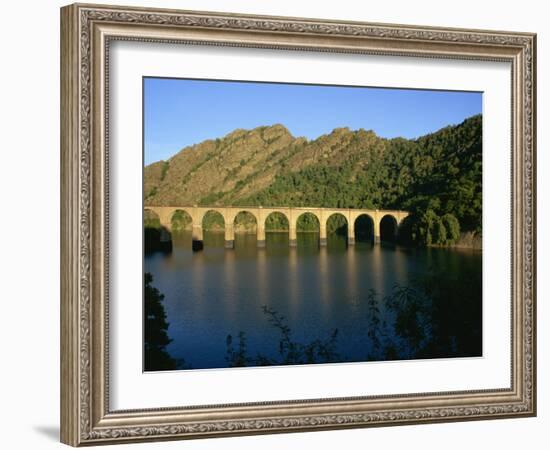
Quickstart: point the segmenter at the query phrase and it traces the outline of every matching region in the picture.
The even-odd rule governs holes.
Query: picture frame
[[[61,8],[61,442],[74,446],[271,433],[536,416],[536,35],[530,33],[442,28],[174,10],[76,4]],[[109,81],[110,45],[117,41],[180,45],[203,45],[224,48],[250,48],[263,50],[383,56],[415,58],[419,60],[457,60],[472,64],[483,60],[511,64],[510,192],[511,298],[506,300],[510,306],[510,385],[506,387],[444,391],[432,390],[396,394],[298,399],[244,401],[227,404],[187,405],[134,409],[112,409],[110,402],[112,397],[110,339],[110,284],[114,281],[109,262],[111,256],[109,186],[113,183],[109,152],[110,122],[109,107],[110,85]]]

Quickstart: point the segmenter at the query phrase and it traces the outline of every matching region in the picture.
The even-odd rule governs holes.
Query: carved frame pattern
[[[532,34],[357,23],[342,23],[317,20],[88,5],[73,5],[62,8],[62,287],[62,441],[73,446],[167,438],[182,438],[396,424],[403,424],[504,417],[532,416],[536,414],[535,263],[535,198],[535,70],[536,36]],[[261,403],[164,410],[113,412],[108,408],[108,335],[106,327],[108,316],[106,257],[109,251],[103,228],[108,225],[108,198],[101,186],[108,181],[105,156],[98,155],[98,150],[107,154],[108,123],[105,111],[100,110],[98,100],[107,95],[106,83],[99,76],[107,63],[109,43],[112,39],[286,49],[447,58],[510,61],[513,67],[512,174],[513,312],[512,388],[508,390],[413,394],[401,396]],[[284,412],[291,404],[294,412]]]

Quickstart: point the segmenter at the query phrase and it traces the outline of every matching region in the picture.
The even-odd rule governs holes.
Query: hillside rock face
[[[223,196],[216,198],[220,193],[235,191],[238,183],[247,180],[247,184],[239,189],[240,197],[269,185],[280,165],[303,139],[295,139],[283,125],[275,125],[270,127],[260,127],[250,131],[238,129],[220,139],[210,140],[183,149],[167,161],[154,163],[146,167],[144,173],[144,186],[145,204],[165,205],[178,204],[187,205],[201,203],[201,200],[212,197],[211,205],[223,205],[228,199]],[[161,168],[166,167],[164,175]]]
[[[156,162],[145,167],[144,174],[144,196],[146,205],[182,205],[205,204],[218,206],[236,204],[271,185],[276,176],[286,173],[299,171],[309,166],[320,165],[337,167],[345,160],[362,160],[366,162],[373,151],[382,153],[386,143],[384,139],[379,138],[371,131],[351,131],[347,128],[340,128],[311,142],[302,137],[294,138],[283,125],[277,125],[256,128],[252,130],[237,129],[221,139],[209,140],[183,149],[167,161]]]

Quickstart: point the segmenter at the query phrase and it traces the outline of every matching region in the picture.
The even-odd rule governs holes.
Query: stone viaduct
[[[339,214],[347,220],[348,244],[355,244],[355,222],[361,216],[366,215],[372,220],[373,228],[374,242],[379,244],[380,240],[381,221],[388,216],[394,221],[394,231],[395,235],[399,226],[405,217],[409,215],[407,211],[391,210],[379,210],[332,208],[298,207],[225,207],[195,206],[145,206],[143,210],[150,210],[158,216],[161,226],[171,232],[173,214],[177,211],[182,211],[188,214],[192,221],[192,229],[193,249],[202,249],[203,233],[203,219],[207,213],[213,211],[221,214],[225,223],[225,248],[234,248],[234,222],[237,215],[242,212],[250,213],[255,219],[257,227],[257,242],[259,247],[265,246],[265,226],[266,220],[271,214],[276,213],[282,214],[288,222],[289,228],[289,242],[291,246],[296,246],[296,225],[300,216],[307,213],[311,214],[319,220],[320,245],[326,245],[327,229],[327,222],[332,215]]]

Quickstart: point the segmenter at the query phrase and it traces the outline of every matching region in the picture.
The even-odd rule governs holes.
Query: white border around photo
[[[114,41],[110,51],[110,138],[109,147],[110,169],[110,281],[109,304],[110,408],[114,410],[307,399],[506,388],[510,386],[511,338],[511,256],[511,71],[508,63],[385,56],[145,43]],[[148,373],[142,372],[142,261],[142,190],[142,80],[144,76],[262,81],[477,91],[483,91],[483,357],[468,358],[256,368],[200,370]]]

